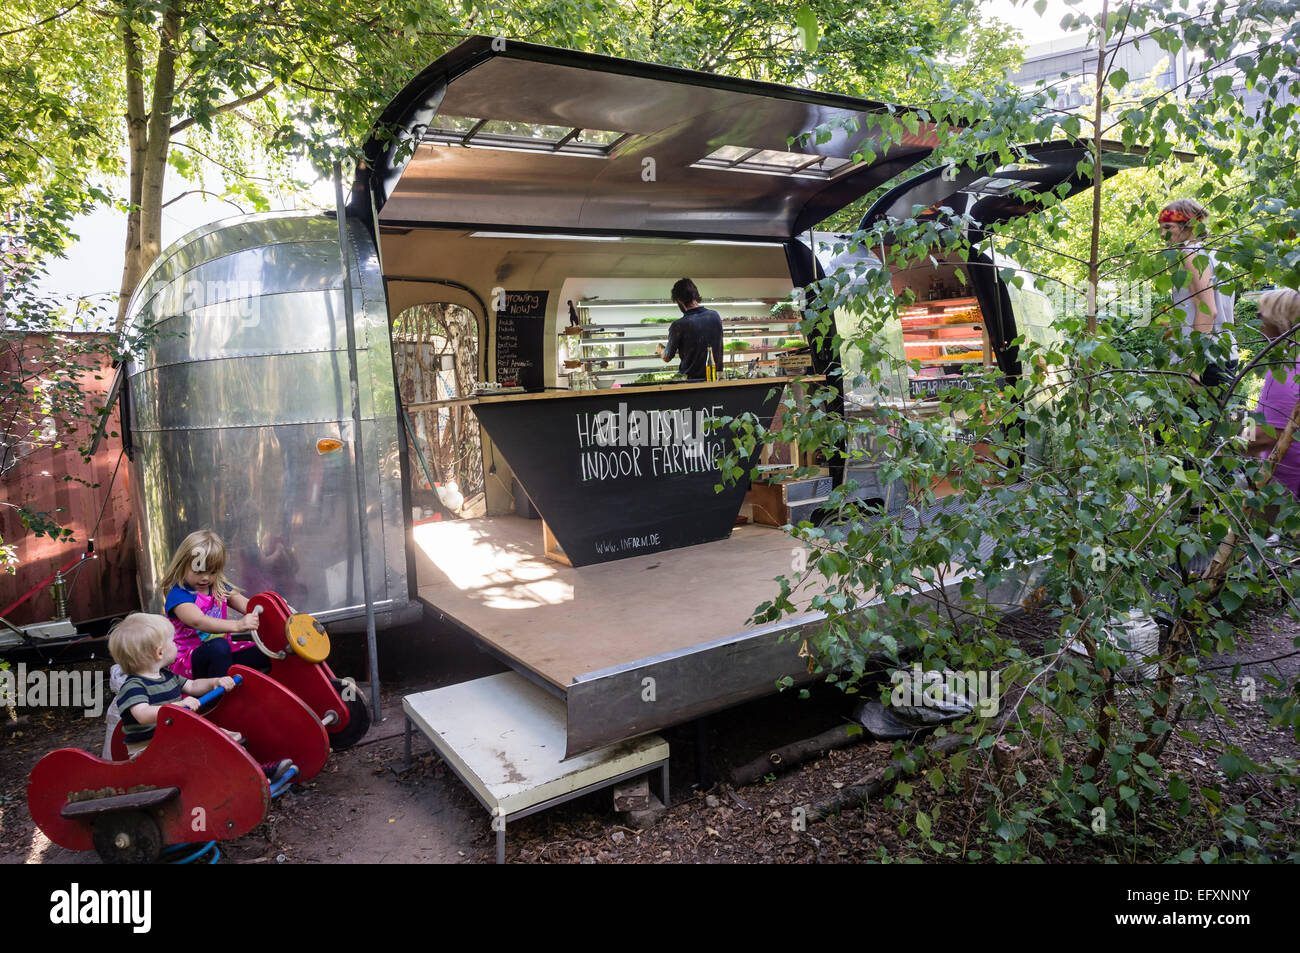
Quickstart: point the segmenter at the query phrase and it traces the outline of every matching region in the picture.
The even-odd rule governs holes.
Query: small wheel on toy
[[[351,746],[361,739],[368,731],[371,723],[370,712],[363,697],[352,682],[339,679],[331,679],[332,684],[339,693],[347,707],[349,715],[349,722],[341,731],[328,733],[328,737],[331,748],[335,750],[342,750]]]
[[[142,811],[124,811],[103,816],[95,819],[92,837],[94,846],[102,861],[111,864],[145,864],[158,862],[163,846],[163,839],[159,826],[152,816]]]

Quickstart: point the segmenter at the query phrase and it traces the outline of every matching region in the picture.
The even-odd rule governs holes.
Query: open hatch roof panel
[[[385,110],[378,128],[399,129],[405,148],[376,132],[366,146],[372,199],[381,225],[423,225],[786,241],[922,160],[938,142],[928,123],[873,162],[854,164],[851,157],[880,134],[873,117],[892,108],[869,100],[553,48],[511,40],[495,51],[490,37],[473,37],[458,45],[421,73]],[[851,135],[841,127],[825,144],[791,146],[788,140],[832,119],[856,117],[860,127]]]
[[[1022,215],[1035,213],[1045,208],[1045,200],[1058,186],[1066,185],[1066,194],[1056,193],[1058,202],[1092,186],[1091,174],[1078,172],[1078,163],[1092,154],[1093,142],[1063,139],[1018,146],[1015,151],[1024,159],[986,172],[989,156],[982,156],[975,169],[960,165],[951,179],[944,178],[946,166],[938,166],[912,177],[886,192],[865,214],[859,228],[868,230],[881,218],[926,220],[935,218],[943,207],[970,216],[982,226],[1004,223]],[[1137,147],[1127,149],[1120,143],[1102,140],[1102,163],[1105,177],[1144,164],[1147,152]]]

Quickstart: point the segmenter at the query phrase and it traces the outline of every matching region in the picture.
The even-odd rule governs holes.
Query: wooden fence
[[[51,335],[33,333],[0,337],[0,379],[8,384],[0,394],[0,418],[4,423],[5,468],[0,473],[0,504],[0,530],[0,535],[17,557],[16,573],[8,574],[0,566],[0,611],[84,551],[88,537],[94,533],[96,558],[83,563],[70,577],[69,614],[74,623],[116,617],[138,608],[134,541],[135,529],[129,502],[129,462],[123,454],[121,436],[106,436],[88,463],[78,449],[85,441],[85,424],[61,445],[47,439],[51,434],[34,433],[13,421],[23,418],[18,405],[31,399],[34,385],[51,383],[37,363],[54,348],[81,355],[74,360],[87,370],[78,377],[87,408],[102,407],[113,377],[105,346],[97,349],[88,345],[108,342],[104,335]],[[50,514],[55,521],[74,533],[69,541],[36,536],[21,525],[16,506]],[[55,614],[48,587],[6,616],[16,625],[48,620]],[[115,408],[106,431],[121,434],[120,417]]]

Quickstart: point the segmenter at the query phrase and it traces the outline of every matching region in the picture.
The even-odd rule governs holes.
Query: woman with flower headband
[[[1224,325],[1233,321],[1234,297],[1220,291],[1216,279],[1217,261],[1214,254],[1200,242],[1208,209],[1191,198],[1181,198],[1168,203],[1159,215],[1158,222],[1167,244],[1182,251],[1180,266],[1188,276],[1182,286],[1173,288],[1172,299],[1173,320],[1181,330],[1182,337],[1187,340],[1195,333],[1215,337],[1226,335],[1221,347],[1226,345],[1227,359],[1222,369],[1216,361],[1209,361],[1198,379],[1208,387],[1215,387],[1227,381],[1236,371],[1238,364],[1237,346],[1230,332],[1225,332]],[[1204,268],[1198,267],[1203,260]]]

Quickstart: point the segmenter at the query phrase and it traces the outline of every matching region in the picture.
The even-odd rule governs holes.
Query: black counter
[[[717,464],[733,445],[730,429],[709,430],[707,420],[752,413],[763,426],[769,426],[789,377],[624,387],[608,390],[514,394],[484,397],[471,402],[481,423],[510,466],[574,567],[708,542],[729,536],[749,484],[748,469],[737,482],[715,489],[723,480]]]

